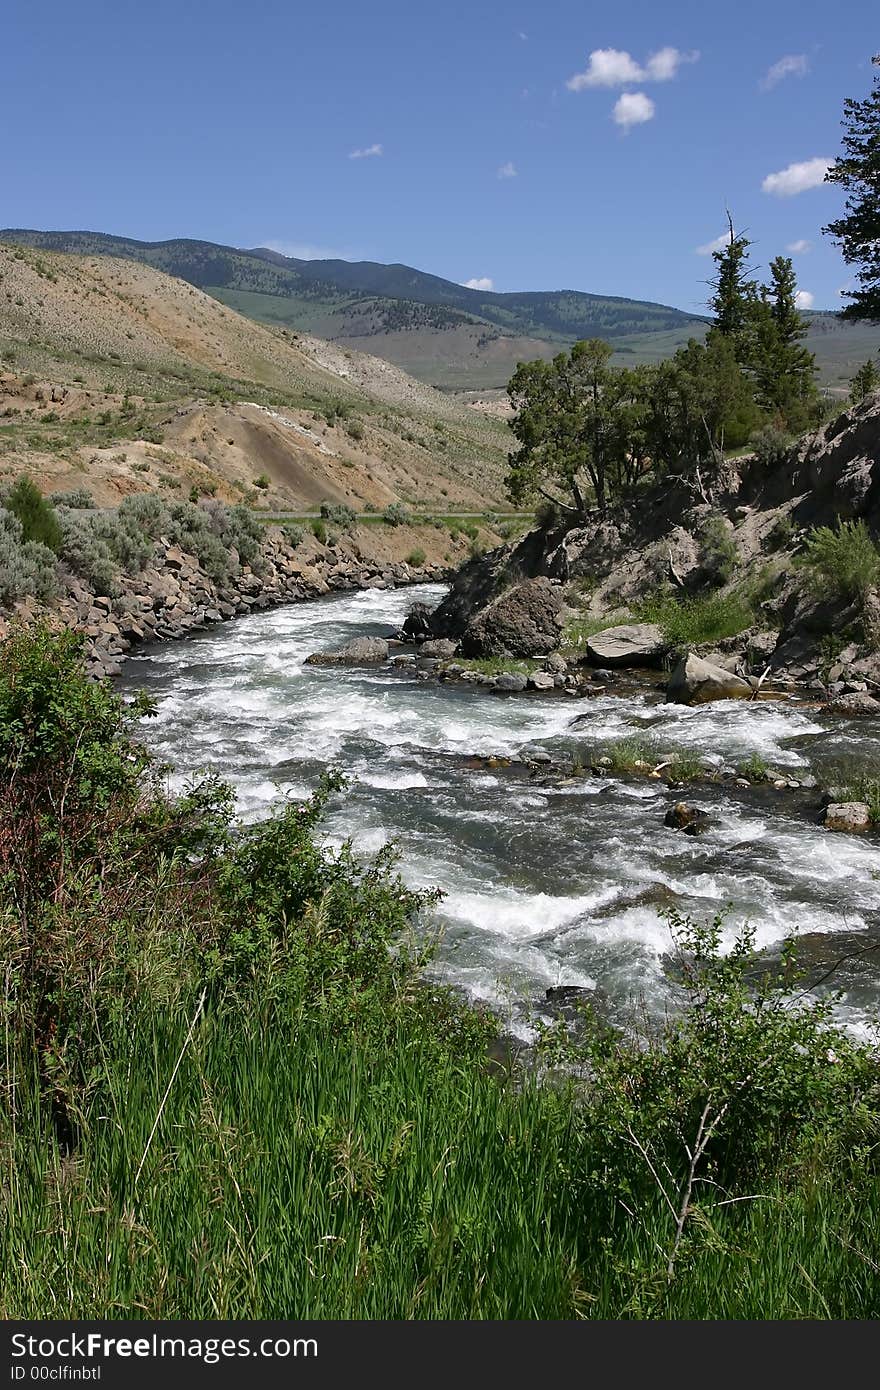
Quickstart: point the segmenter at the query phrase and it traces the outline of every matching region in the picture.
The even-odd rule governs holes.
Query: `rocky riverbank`
[[[259,558],[249,565],[235,553],[231,553],[228,578],[215,580],[194,555],[162,538],[157,542],[151,562],[140,572],[120,575],[111,594],[97,593],[78,576],[67,575],[64,594],[48,605],[29,598],[21,601],[5,616],[0,613],[0,642],[7,636],[11,622],[46,620],[50,626],[74,629],[83,635],[89,668],[95,676],[117,676],[127,652],[140,644],[172,640],[250,612],[315,598],[337,591],[386,588],[447,578],[450,565],[438,556],[436,538],[432,547],[434,555],[429,559],[425,551],[437,534],[431,527],[400,527],[389,533],[389,527],[362,526],[326,544],[309,532],[294,545],[279,528],[267,528]],[[402,556],[418,556],[418,565]]]

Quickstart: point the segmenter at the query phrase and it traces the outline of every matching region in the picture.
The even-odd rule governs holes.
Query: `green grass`
[[[785,1318],[873,1317],[880,1309],[874,1261],[880,1244],[880,1190],[876,1173],[852,1180],[809,1177],[793,1190],[767,1183],[758,1199],[725,1207],[708,1191],[691,1226],[675,1281],[668,1283],[654,1244],[668,1241],[668,1220],[659,1201],[633,1220],[620,1207],[611,1213],[590,1176],[592,1154],[564,1093],[522,1077],[514,1088],[495,1078],[471,1051],[458,1055],[402,1008],[385,1029],[372,1022],[347,1031],[300,1019],[295,1011],[222,1013],[201,1019],[187,1048],[187,1016],[145,1019],[104,1068],[73,1161],[60,1152],[26,1072],[17,1078],[26,1122],[0,1121],[5,1216],[0,1237],[0,1313],[7,1318],[338,1318],[342,1319]],[[184,1056],[163,1109],[161,1100],[182,1050]]]
[[[671,595],[661,595],[646,599],[637,606],[636,615],[639,621],[657,623],[670,645],[675,648],[687,647],[735,636],[752,626],[755,620],[753,611],[746,600],[736,593],[722,594],[717,593],[699,597],[679,599]]]
[[[582,615],[571,618],[566,622],[560,647],[566,652],[577,653],[583,651],[589,638],[604,630],[626,622],[630,616],[628,610],[623,609],[601,617]]]

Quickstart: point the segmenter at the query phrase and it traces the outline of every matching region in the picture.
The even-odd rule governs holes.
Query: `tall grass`
[[[349,1034],[278,1009],[205,1017],[184,1055],[139,1177],[138,1169],[190,1023],[186,1013],[144,1020],[99,1077],[77,1154],[60,1153],[32,1077],[19,1072],[20,1123],[1,1122],[3,1227],[0,1231],[0,1314],[7,1318],[341,1318],[345,1319],[765,1318],[870,1317],[880,1312],[880,1290],[872,1264],[880,1250],[880,1187],[876,1176],[818,1175],[792,1190],[771,1183],[756,1200],[724,1207],[722,1195],[705,1197],[693,1222],[674,1282],[668,1281],[656,1250],[668,1237],[668,1218],[660,1202],[633,1217],[604,1198],[588,1140],[575,1122],[570,1096],[521,1078],[516,1089],[495,1078],[473,1052],[458,1057],[407,1013],[382,1032],[372,1025]]]

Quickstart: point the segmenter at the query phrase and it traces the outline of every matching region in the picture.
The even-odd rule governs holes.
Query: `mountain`
[[[92,231],[0,230],[0,241],[82,256],[111,256],[139,262],[188,282],[249,318],[297,333],[305,333],[383,358],[420,380],[445,390],[503,389],[519,361],[551,356],[580,338],[603,337],[613,344],[618,365],[661,361],[693,337],[702,338],[708,319],[657,303],[574,291],[498,293],[471,289],[405,265],[291,258],[269,248],[239,249],[204,241],[180,239],[151,243]],[[844,322],[830,312],[807,313],[807,347],[816,354],[820,385],[842,395],[858,365],[880,348],[880,327]]]
[[[509,441],[505,425],[404,374],[385,360],[248,320],[192,285],[137,261],[0,244],[0,483],[27,470],[47,492],[88,487],[100,505],[111,506],[130,490],[159,490],[179,499],[195,492],[287,510],[311,509],[323,499],[363,510],[380,510],[397,499],[418,510],[479,510],[504,503],[503,478]]]
[[[643,335],[671,337],[677,345],[702,329],[704,320],[666,305],[575,291],[497,293],[471,289],[406,266],[335,260],[299,261],[266,248],[243,250],[203,241],[181,239],[152,243],[95,232],[43,232],[25,229],[4,229],[0,239],[41,249],[88,256],[107,255],[138,261],[193,284],[250,317],[368,350],[437,385],[449,387],[504,386],[517,361],[553,352],[581,337],[601,337],[627,344]]]

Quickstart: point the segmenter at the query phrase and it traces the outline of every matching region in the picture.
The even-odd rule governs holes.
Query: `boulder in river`
[[[563,624],[562,613],[563,603],[558,587],[542,577],[523,581],[505,589],[471,619],[461,637],[461,651],[465,656],[536,657],[545,655],[557,648]]]
[[[880,715],[880,701],[866,692],[849,692],[841,695],[833,701],[832,707],[835,711],[858,717],[875,717]]]
[[[588,638],[586,648],[590,662],[599,667],[631,667],[635,668],[659,664],[666,648],[661,628],[657,624],[644,623],[640,624],[626,624],[608,628]]]
[[[683,802],[676,802],[666,813],[663,825],[693,836],[704,833],[711,827],[711,819],[706,812]]]
[[[754,694],[754,686],[748,681],[689,652],[679,663],[670,677],[667,688],[667,702],[689,705],[724,699],[749,698]]]
[[[358,637],[338,649],[316,652],[307,657],[306,664],[315,665],[357,665],[381,663],[388,659],[389,645],[385,639],[374,637]]]
[[[871,829],[871,818],[868,804],[859,802],[830,803],[823,811],[820,821],[826,829],[854,833],[861,833]]]

